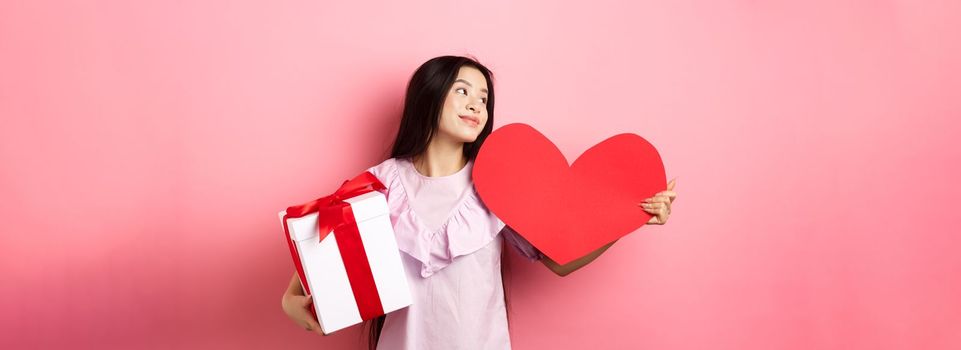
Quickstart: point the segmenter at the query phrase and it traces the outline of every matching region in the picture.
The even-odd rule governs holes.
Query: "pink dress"
[[[510,349],[510,345],[500,269],[502,244],[504,238],[524,256],[534,262],[544,256],[486,208],[477,195],[471,179],[472,161],[456,173],[447,176],[429,177],[417,171],[409,159],[392,158],[368,169],[385,185],[391,220],[408,277],[413,298],[412,306],[387,314],[377,349]]]

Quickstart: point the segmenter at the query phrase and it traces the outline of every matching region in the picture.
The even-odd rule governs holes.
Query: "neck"
[[[462,169],[467,163],[467,160],[463,153],[463,149],[464,143],[448,141],[436,136],[429,144],[425,152],[411,160],[417,171],[426,176],[433,177],[447,176],[455,173]]]

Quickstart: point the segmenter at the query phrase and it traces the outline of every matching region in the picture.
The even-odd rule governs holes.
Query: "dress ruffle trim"
[[[473,185],[467,189],[455,206],[446,222],[440,227],[434,230],[425,229],[423,223],[410,207],[406,190],[401,182],[398,161],[392,157],[370,170],[383,182],[387,190],[388,205],[399,249],[419,261],[422,265],[420,275],[426,278],[449,265],[458,257],[472,253],[484,247],[494,240],[504,225],[480,200]]]

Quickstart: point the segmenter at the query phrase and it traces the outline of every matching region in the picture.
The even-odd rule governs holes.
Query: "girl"
[[[586,265],[610,247],[614,242],[563,266],[542,254],[485,207],[476,193],[470,176],[474,160],[482,144],[493,129],[494,91],[490,71],[471,57],[443,56],[431,59],[418,68],[408,84],[402,118],[390,158],[368,169],[385,185],[390,215],[414,300],[411,306],[369,321],[369,348],[383,349],[510,349],[506,296],[502,281],[504,244],[509,244],[531,261],[539,261],[558,275],[564,276]],[[295,272],[282,299],[283,309],[292,320],[306,329],[322,333],[318,324],[309,312],[311,296],[304,294]],[[664,224],[670,213],[670,206],[675,196],[673,179],[666,189],[638,205],[653,216],[649,224]]]

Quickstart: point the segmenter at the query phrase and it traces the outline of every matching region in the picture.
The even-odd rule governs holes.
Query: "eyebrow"
[[[455,82],[462,82],[468,85],[469,86],[473,87],[473,85],[467,81],[463,79],[456,79]],[[488,89],[484,88],[483,87],[480,91],[485,92],[483,93],[488,93]]]

